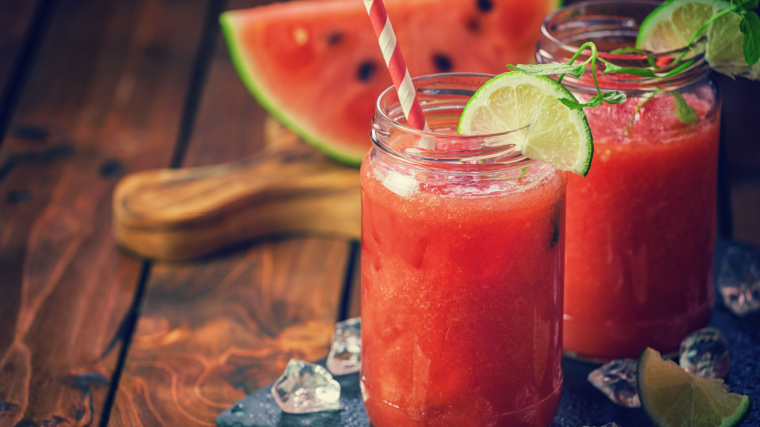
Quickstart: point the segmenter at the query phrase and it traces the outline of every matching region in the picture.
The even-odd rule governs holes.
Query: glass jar
[[[388,88],[378,99],[371,135],[373,146],[361,167],[362,221],[361,266],[362,348],[361,382],[366,409],[373,426],[426,425],[549,425],[558,407],[561,384],[561,330],[564,239],[565,174],[548,165],[525,158],[509,144],[509,138],[522,137],[524,130],[492,135],[456,136],[457,123],[468,98],[492,76],[468,74],[441,74],[414,79],[431,133],[419,131],[406,126],[395,90]],[[422,138],[434,142],[435,149],[417,148]]]
[[[720,117],[720,96],[702,54],[704,40],[686,54],[696,60],[693,66],[672,78],[656,79],[616,74],[597,74],[602,90],[619,90],[627,95],[627,103],[585,109],[594,140],[595,150],[590,171],[586,177],[569,176],[567,188],[567,237],[565,278],[564,352],[586,359],[599,360],[638,356],[647,345],[664,352],[674,352],[687,334],[708,324],[714,298],[713,281],[713,257],[716,216],[717,167]],[[612,53],[617,49],[634,45],[640,21],[660,2],[631,0],[578,3],[553,12],[544,20],[536,54],[539,63],[567,62],[580,45],[588,41],[595,42],[602,57],[619,66],[647,66],[650,60],[666,71],[683,51],[652,55]],[[583,101],[596,94],[590,71],[579,79],[566,76],[562,84]]]

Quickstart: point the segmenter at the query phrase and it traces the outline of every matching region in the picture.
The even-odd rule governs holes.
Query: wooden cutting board
[[[253,238],[274,234],[303,232],[335,235],[356,239],[360,238],[360,187],[358,169],[344,166],[330,160],[270,118],[265,125],[266,149],[255,157],[227,164],[192,168],[149,170],[128,175],[118,183],[113,196],[113,228],[116,241],[125,248],[143,257],[167,260],[180,260],[199,257]]]

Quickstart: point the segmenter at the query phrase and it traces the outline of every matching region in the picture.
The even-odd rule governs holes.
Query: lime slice
[[[652,52],[659,53],[677,50],[685,47],[690,39],[708,19],[720,11],[729,7],[730,3],[722,0],[668,0],[660,5],[645,18],[640,27],[636,43],[636,47]],[[760,61],[750,67],[746,62],[743,52],[743,37],[739,25],[741,18],[737,13],[729,13],[715,20],[706,30],[707,42],[705,49],[705,57],[710,67],[719,72],[732,76],[742,76],[753,79],[760,79]]]
[[[747,396],[729,392],[728,386],[720,379],[707,379],[699,378],[687,372],[670,360],[663,360],[659,352],[650,348],[646,348],[639,359],[637,371],[637,385],[642,407],[654,424],[661,427],[709,427],[718,426],[725,427],[738,425],[749,413],[751,406],[751,399]]]
[[[499,75],[485,83],[473,96],[465,107],[458,125],[458,133],[464,135],[491,134],[528,127],[519,137],[510,140],[525,156],[546,162],[561,170],[568,170],[585,177],[589,169],[593,152],[593,144],[590,130],[583,110],[572,110],[559,101],[559,98],[576,99],[569,91],[556,82],[546,77],[528,75],[521,71],[514,71]]]

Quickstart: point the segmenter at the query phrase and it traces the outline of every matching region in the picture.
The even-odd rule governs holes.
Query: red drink
[[[712,270],[715,224],[716,183],[719,127],[717,115],[692,127],[681,124],[673,114],[650,121],[644,120],[627,136],[620,136],[620,129],[609,114],[628,110],[632,116],[631,104],[587,111],[595,143],[595,152],[591,170],[584,179],[569,177],[568,190],[565,321],[564,345],[566,350],[583,356],[603,359],[637,356],[647,345],[665,351],[676,350],[684,336],[708,323],[713,301]],[[673,105],[668,98],[657,98],[649,102],[649,109],[668,109]],[[704,117],[706,106],[695,101],[691,103]],[[673,127],[667,133],[662,130],[663,124]]]
[[[458,163],[441,161],[447,151],[425,156],[436,160],[405,157],[405,150],[415,142],[412,136],[385,117],[385,110],[375,113],[375,146],[362,165],[362,383],[367,411],[373,426],[423,426],[549,426],[558,407],[561,384],[561,336],[564,199],[565,176],[546,164],[522,161],[517,165],[486,164],[468,160],[479,150],[460,151]],[[452,132],[460,110],[428,112],[428,122],[436,132]],[[438,149],[467,149],[483,142],[476,137],[440,137]],[[418,89],[445,77],[435,76],[416,80]],[[449,102],[462,106],[469,98],[449,95]],[[481,76],[469,84],[475,89],[488,78]],[[388,91],[380,97],[390,98],[397,99]],[[432,114],[445,117],[438,122]]]
[[[590,173],[583,180],[571,176],[568,181],[567,242],[565,284],[564,350],[585,359],[604,360],[626,357],[638,357],[647,345],[664,353],[676,351],[685,335],[708,324],[714,297],[712,271],[715,228],[719,121],[719,98],[702,57],[697,57],[695,65],[678,76],[658,81],[614,74],[599,76],[601,88],[624,91],[629,100],[622,104],[585,109],[596,147]],[[648,66],[644,55],[608,53],[617,48],[633,45],[638,29],[632,22],[639,22],[659,3],[643,1],[621,1],[565,8],[547,17],[542,28],[545,36],[539,44],[538,60],[566,62],[569,49],[566,40],[596,41],[603,57],[621,66]],[[582,100],[595,92],[589,75],[579,79],[566,78],[563,83]],[[653,58],[656,63],[669,64],[678,52]]]

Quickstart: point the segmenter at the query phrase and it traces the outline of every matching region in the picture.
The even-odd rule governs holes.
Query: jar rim
[[[626,4],[633,5],[645,5],[657,7],[662,4],[660,1],[650,0],[618,0],[614,1],[608,0],[586,0],[568,5],[551,12],[544,18],[541,24],[541,33],[548,39],[572,55],[577,51],[578,47],[566,43],[555,36],[553,32],[548,29],[550,23],[560,15],[570,11],[589,7],[614,4],[618,6]],[[669,51],[653,53],[657,55],[672,55],[687,52],[691,49],[689,46]],[[702,42],[706,37],[702,36],[696,42]],[[636,56],[642,54],[619,54],[626,55]]]
[[[388,97],[396,93],[395,86],[391,85],[382,92],[378,97],[375,106],[375,113],[378,114],[400,130],[413,135],[435,137],[452,138],[451,134],[420,130],[412,127],[395,119],[389,115],[382,105],[382,101]],[[412,78],[416,92],[424,91],[419,83],[443,77],[481,77],[489,80],[496,76],[491,74],[481,73],[455,72],[457,73],[443,73],[427,74]],[[466,135],[455,134],[456,138],[465,140],[492,137],[496,137],[510,134],[521,129],[517,129],[496,133],[488,134]],[[477,87],[472,93],[460,93],[464,95],[472,96],[477,91]]]
[[[557,62],[556,58],[568,59],[577,52],[580,45],[574,45],[562,38],[556,26],[562,22],[571,22],[583,14],[573,13],[609,7],[632,10],[638,7],[650,7],[653,11],[661,2],[650,0],[588,0],[569,5],[556,10],[545,17],[541,24],[541,37],[536,50],[536,59],[540,62],[546,61]],[[693,80],[707,74],[709,67],[704,57],[704,48],[708,36],[703,35],[692,45],[664,52],[640,53],[611,53],[613,49],[597,49],[600,57],[608,60],[629,61],[656,61],[677,58],[686,53],[696,52],[682,60],[694,59],[694,64],[677,75],[665,78],[643,77],[613,73],[604,75],[611,80],[618,79],[625,82],[645,86],[659,86],[666,83],[673,88],[684,86]],[[603,22],[603,18],[620,19],[619,28],[608,22],[610,28],[637,30],[643,20],[621,13],[616,15],[611,12],[588,13],[588,18],[594,18]],[[569,84],[576,86],[587,86],[571,76],[566,76]],[[546,44],[550,44],[559,51],[559,55],[551,54],[544,48]],[[664,67],[661,71],[666,72],[682,63],[670,63],[670,68]],[[620,18],[629,18],[625,26]],[[595,29],[587,29],[587,34],[592,34]],[[582,60],[584,56],[582,52],[578,59]],[[586,24],[583,28],[590,28]]]
[[[393,116],[392,111],[400,112],[400,104],[393,109],[388,103],[399,102],[395,86],[389,86],[378,96],[375,106],[375,116],[372,120],[371,138],[374,145],[401,161],[418,163],[455,164],[465,164],[469,161],[500,158],[502,160],[486,164],[492,166],[510,166],[527,165],[535,161],[526,157],[511,144],[486,144],[487,141],[504,140],[513,135],[524,132],[528,127],[487,134],[463,135],[416,129],[401,121],[403,114]],[[484,83],[495,76],[490,74],[459,72],[457,73],[442,73],[422,75],[412,79],[416,95],[450,95],[471,97],[481,86],[466,88],[463,84],[453,85],[449,90],[441,87],[428,88],[433,82],[442,86],[441,80],[454,80],[458,78],[465,80],[481,79]],[[445,150],[427,149],[418,147],[401,151],[386,144],[377,135],[389,137],[391,133],[382,127],[379,121],[403,133],[419,138],[434,138],[438,140],[455,140],[459,142],[474,144],[480,141],[484,142],[482,147],[460,150]],[[420,102],[423,112],[432,111],[436,106],[426,102],[424,98]],[[467,102],[461,102],[462,110]]]

